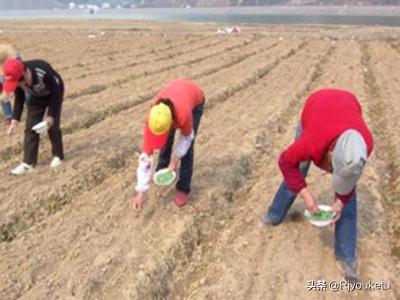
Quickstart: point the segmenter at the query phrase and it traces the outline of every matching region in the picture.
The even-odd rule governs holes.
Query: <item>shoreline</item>
[[[208,23],[253,24],[279,24],[302,25],[372,25],[396,27],[400,27],[400,6],[378,6],[374,7],[370,6],[361,7],[353,6],[330,6],[324,7],[310,6],[304,7],[290,6],[282,7],[226,7],[208,8],[204,7],[198,8],[145,8],[123,9],[114,9],[100,10],[94,14],[90,14],[85,10],[20,10],[0,11],[0,21],[8,21],[49,19],[52,20],[56,19],[97,20],[120,20],[143,21],[178,22]]]

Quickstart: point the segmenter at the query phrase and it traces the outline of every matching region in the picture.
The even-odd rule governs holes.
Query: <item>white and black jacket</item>
[[[13,119],[20,121],[25,100],[25,93],[27,93],[31,96],[29,101],[29,105],[43,105],[48,106],[48,115],[54,118],[58,118],[60,114],[64,91],[64,85],[62,79],[58,73],[54,70],[50,64],[42,60],[31,60],[23,62],[26,69],[29,69],[32,73],[32,85],[30,86],[20,84],[15,91],[15,101],[13,113]]]

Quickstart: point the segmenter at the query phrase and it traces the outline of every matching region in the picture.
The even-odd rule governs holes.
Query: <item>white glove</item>
[[[139,163],[138,165],[136,175],[137,173],[137,184],[135,188],[136,192],[144,192],[148,190],[150,185],[152,172],[153,158],[147,154],[146,153],[142,153],[139,158]]]
[[[175,149],[175,155],[179,158],[181,158],[185,156],[191,145],[195,136],[193,128],[192,131],[190,135],[189,136],[185,136],[181,133],[176,144]]]

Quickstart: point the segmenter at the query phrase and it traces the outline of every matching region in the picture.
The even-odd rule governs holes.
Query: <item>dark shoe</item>
[[[352,283],[356,283],[359,282],[358,274],[357,269],[357,263],[349,264],[345,263],[344,261],[336,259],[336,264],[339,269],[342,273],[343,275],[345,280]]]
[[[182,207],[186,205],[188,201],[189,194],[185,192],[179,191],[177,191],[176,194],[175,199],[175,203],[178,207]]]

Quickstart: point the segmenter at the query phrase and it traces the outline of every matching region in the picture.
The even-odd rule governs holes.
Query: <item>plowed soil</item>
[[[65,163],[55,171],[49,168],[51,153],[48,137],[43,138],[40,150],[40,162],[33,173],[20,177],[12,177],[8,172],[21,160],[22,128],[13,136],[7,136],[5,126],[0,132],[0,299],[386,299],[400,299],[400,226],[398,222],[400,204],[400,134],[400,54],[399,29],[374,27],[277,27],[261,26],[245,27],[240,35],[216,36],[214,25],[107,21],[10,21],[1,23],[1,41],[15,45],[25,59],[42,58],[52,63],[65,79],[66,91],[62,120],[66,157]],[[336,267],[332,249],[334,227],[321,229],[313,227],[301,216],[304,209],[300,199],[295,203],[287,219],[277,227],[261,228],[259,220],[270,203],[281,179],[276,160],[282,150],[293,138],[303,104],[308,94],[321,87],[335,87],[351,90],[360,99],[365,117],[374,134],[376,147],[359,185],[359,236],[358,255],[362,282],[391,282],[389,291],[322,292],[308,291],[307,282],[311,280],[339,281],[343,278]],[[207,101],[197,140],[193,192],[188,206],[180,209],[173,204],[174,188],[151,188],[140,214],[129,207],[134,194],[135,175],[143,125],[150,100],[160,88],[174,78],[192,78],[204,89]],[[332,203],[333,195],[330,178],[316,168],[310,170],[309,184],[321,203]]]

